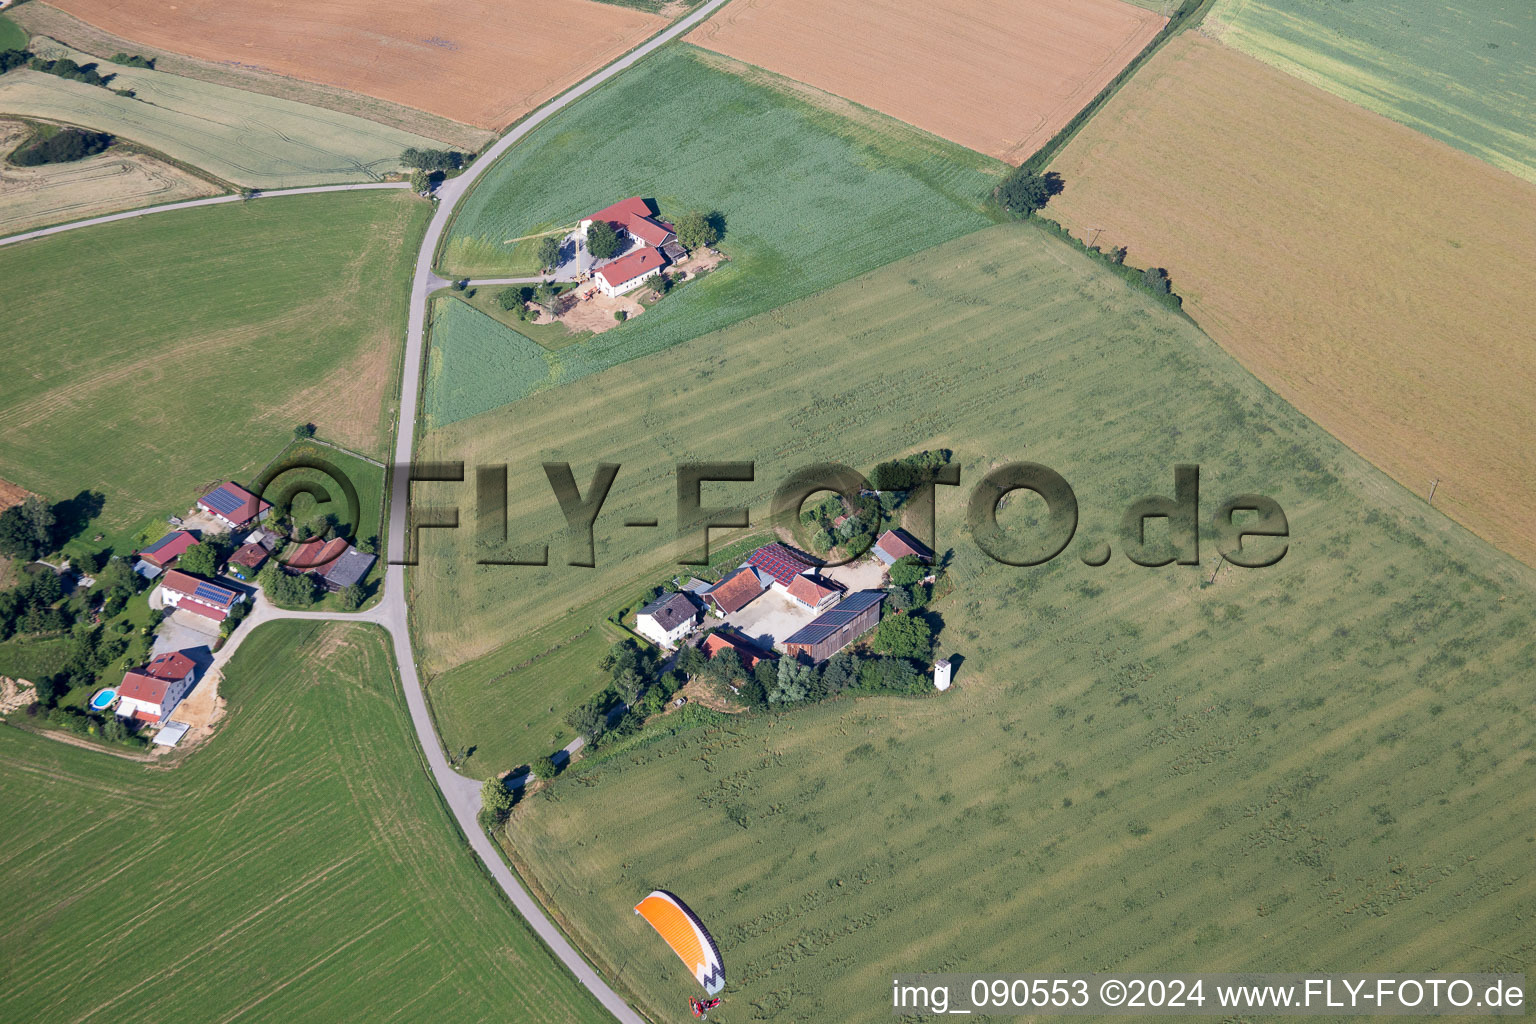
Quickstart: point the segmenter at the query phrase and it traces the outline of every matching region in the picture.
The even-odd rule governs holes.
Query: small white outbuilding
[[[949,659],[939,659],[934,666],[934,684],[937,690],[944,691],[951,686],[951,665]]]

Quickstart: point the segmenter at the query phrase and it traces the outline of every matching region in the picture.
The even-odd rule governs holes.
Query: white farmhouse
[[[196,672],[195,662],[180,652],[167,652],[156,657],[143,669],[126,673],[118,690],[118,704],[115,710],[118,716],[153,723],[161,722],[170,714],[192,688]]]
[[[665,595],[644,607],[638,612],[636,620],[636,632],[659,645],[666,647],[675,647],[680,640],[688,634],[699,621],[699,608],[689,594],[678,592]]]
[[[613,298],[633,290],[659,275],[665,263],[665,257],[656,249],[647,247],[638,249],[606,264],[594,273],[593,279],[603,294]]]

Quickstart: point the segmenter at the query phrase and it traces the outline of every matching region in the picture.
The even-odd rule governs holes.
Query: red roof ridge
[[[657,249],[645,247],[618,258],[598,269],[596,273],[602,275],[610,287],[616,287],[659,267],[664,263],[664,258]]]

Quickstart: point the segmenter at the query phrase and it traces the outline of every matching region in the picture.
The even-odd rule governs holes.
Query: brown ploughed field
[[[436,0],[361,2],[357,0],[312,0],[301,4],[277,0],[179,0],[175,5],[148,0],[64,0],[54,5],[107,33],[202,59],[247,67],[346,89],[487,129],[499,129],[658,31],[666,20],[639,11],[591,0]]]
[[[1536,263],[1530,256],[1536,234],[1536,189],[1520,179],[1192,32],[1173,40],[1110,101],[1052,163],[1066,183],[1047,214],[1102,249],[1125,245],[1131,266],[1166,266],[1187,310],[1206,331],[1292,404],[1422,497],[1437,479],[1434,504],[1491,542],[1536,566],[1536,420],[1530,405],[1536,390]]]
[[[1090,101],[1160,30],[1166,19],[1118,0],[940,0],[916,5],[904,0],[866,0],[862,3],[827,4],[822,0],[736,0],[687,36],[688,41],[844,97],[982,153],[1015,163],[1034,153]]]

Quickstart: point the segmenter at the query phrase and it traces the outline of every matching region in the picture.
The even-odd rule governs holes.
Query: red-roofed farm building
[[[665,259],[659,250],[652,248],[641,248],[618,258],[598,269],[594,274],[594,280],[601,291],[611,299],[640,287],[648,281],[659,275],[665,264]]]
[[[151,596],[151,607],[155,604],[154,598],[158,595],[160,606],[192,612],[216,622],[222,622],[236,603],[244,602],[244,595],[236,591],[177,570],[165,573],[158,588]]]
[[[232,482],[218,485],[198,500],[197,507],[216,521],[232,529],[238,529],[265,517],[271,507],[270,503],[260,499]]]

